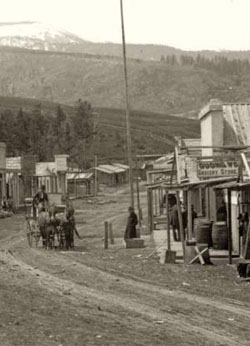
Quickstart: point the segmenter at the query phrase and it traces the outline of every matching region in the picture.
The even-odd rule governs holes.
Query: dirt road
[[[148,248],[129,250],[121,248],[121,240],[116,238],[116,245],[105,251],[101,240],[104,215],[113,216],[114,209],[124,209],[127,202],[127,195],[119,195],[119,205],[112,203],[96,205],[97,212],[95,219],[91,219],[94,207],[85,205],[84,222],[81,227],[86,237],[83,242],[78,241],[75,253],[28,248],[23,228],[23,216],[16,216],[12,219],[6,219],[0,226],[1,249],[0,254],[0,346],[58,345],[68,346],[89,345],[212,345],[249,345],[250,335],[249,323],[250,317],[250,285],[236,283],[236,273],[234,268],[224,265],[207,267],[176,265],[160,265],[155,258],[146,258],[152,249],[148,238]]]

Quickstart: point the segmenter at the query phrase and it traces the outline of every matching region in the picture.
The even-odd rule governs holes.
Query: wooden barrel
[[[228,231],[227,226],[225,221],[216,221],[218,222],[214,222],[212,229],[212,235],[213,247],[214,249],[227,250],[228,248]]]
[[[209,247],[213,246],[212,245],[212,222],[207,219],[203,218],[197,218],[195,219],[194,220],[194,231],[197,244],[198,243],[203,243],[208,244]]]

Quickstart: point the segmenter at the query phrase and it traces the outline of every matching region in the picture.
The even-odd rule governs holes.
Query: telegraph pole
[[[127,147],[127,151],[129,170],[129,176],[130,192],[131,206],[134,207],[134,194],[133,177],[132,164],[133,166],[132,154],[131,141],[130,120],[129,102],[128,83],[127,69],[126,56],[126,51],[125,30],[124,24],[123,5],[123,0],[120,0],[121,22],[122,34],[123,54],[124,76],[125,89],[126,105],[126,131]]]
[[[96,155],[94,156],[95,162],[95,169],[94,184],[94,193],[95,197],[97,196],[98,192],[98,178],[97,174],[98,174],[97,166],[98,164],[97,157]]]

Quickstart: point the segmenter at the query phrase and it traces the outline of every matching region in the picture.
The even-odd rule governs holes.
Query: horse
[[[43,247],[46,249],[51,249],[55,247],[55,236],[57,232],[57,224],[55,219],[49,217],[49,213],[47,212],[43,211],[39,214],[38,219],[38,224],[41,236],[42,236],[43,243]]]
[[[69,220],[65,220],[61,222],[59,234],[60,234],[59,247],[62,248],[66,248],[66,250],[73,249],[74,249],[74,231],[75,227],[73,223]]]

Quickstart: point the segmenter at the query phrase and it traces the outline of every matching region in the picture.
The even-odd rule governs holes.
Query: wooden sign
[[[66,172],[68,167],[67,163],[68,155],[55,155],[55,159],[56,169],[57,172]]]
[[[197,174],[199,178],[203,178],[224,177],[229,177],[238,176],[239,172],[239,162],[236,160],[225,161],[221,160],[211,161],[199,160],[197,163]]]

